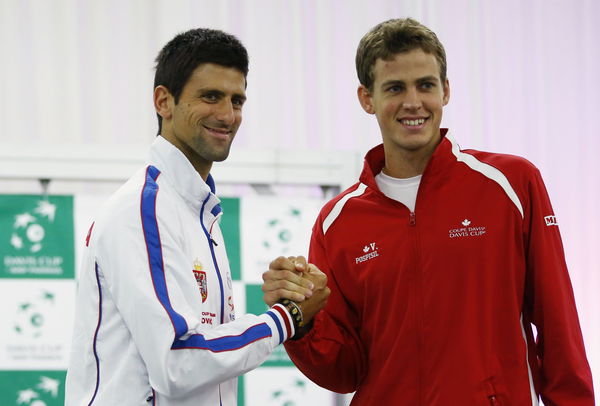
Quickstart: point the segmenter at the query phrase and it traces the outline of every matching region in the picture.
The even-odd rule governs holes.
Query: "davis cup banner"
[[[67,196],[4,195],[0,195],[0,278],[35,278],[72,279],[74,275],[74,251],[73,196]]]
[[[75,248],[81,248],[92,220],[91,215],[98,212],[98,196],[74,196],[0,195],[0,406],[59,406],[64,404],[65,380],[72,334],[76,295]],[[311,227],[323,202],[317,199],[256,197],[221,198],[223,213],[220,225],[225,239],[231,270],[236,314],[263,313],[267,308],[262,299],[261,276],[271,260],[280,255],[307,255]],[[279,346],[262,366],[238,379],[238,406],[265,406],[334,405],[333,394],[312,383],[298,371],[289,358],[283,346]]]
[[[72,329],[75,296],[74,263],[74,200],[72,196],[0,195],[0,309],[0,404],[10,406],[56,406],[64,404],[64,386]]]

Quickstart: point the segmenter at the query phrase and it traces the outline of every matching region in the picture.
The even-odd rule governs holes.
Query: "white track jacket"
[[[151,147],[149,165],[138,172],[113,195],[90,228],[79,276],[79,287],[71,355],[66,384],[66,406],[94,405],[233,406],[237,404],[237,377],[261,364],[276,346],[293,334],[293,325],[288,313],[278,305],[259,316],[248,314],[235,320],[230,271],[222,235],[217,220],[222,213],[211,176],[205,183],[184,155],[160,135]]]

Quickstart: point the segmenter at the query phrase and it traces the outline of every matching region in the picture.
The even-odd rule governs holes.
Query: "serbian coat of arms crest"
[[[195,276],[202,298],[203,304],[206,300],[208,295],[207,278],[206,273],[203,269],[201,262],[197,258],[194,262],[193,272]]]

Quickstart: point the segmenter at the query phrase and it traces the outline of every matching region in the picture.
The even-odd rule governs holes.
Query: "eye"
[[[392,85],[387,88],[387,92],[396,93],[401,92],[403,89],[404,88],[400,85]]]
[[[214,93],[207,93],[202,95],[202,99],[209,103],[214,103],[218,101],[219,99],[219,95]]]
[[[245,101],[245,99],[241,98],[234,98],[232,101],[233,106],[236,108],[240,108],[244,105]]]
[[[434,82],[428,81],[427,82],[423,82],[421,85],[421,88],[428,90],[436,87],[436,84]]]

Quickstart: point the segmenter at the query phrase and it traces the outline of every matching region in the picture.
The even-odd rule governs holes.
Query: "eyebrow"
[[[439,82],[439,78],[435,76],[431,75],[427,76],[417,79],[417,83],[418,82],[432,81]]]
[[[226,94],[220,90],[211,88],[202,88],[198,90],[197,93],[198,96],[202,96],[208,94],[212,94],[216,95],[223,96]]]
[[[220,97],[224,97],[226,94],[222,91],[217,89],[209,88],[202,88],[197,91],[197,96],[201,97],[202,96],[207,94],[211,94],[216,95]],[[235,98],[240,99],[245,101],[247,98],[244,94],[238,93],[234,93],[231,98]]]
[[[439,82],[439,78],[433,75],[429,75],[416,79],[415,81],[416,83],[420,83],[428,81],[432,81]],[[402,80],[389,80],[383,83],[382,83],[381,87],[385,87],[393,85],[404,85],[406,82]]]

